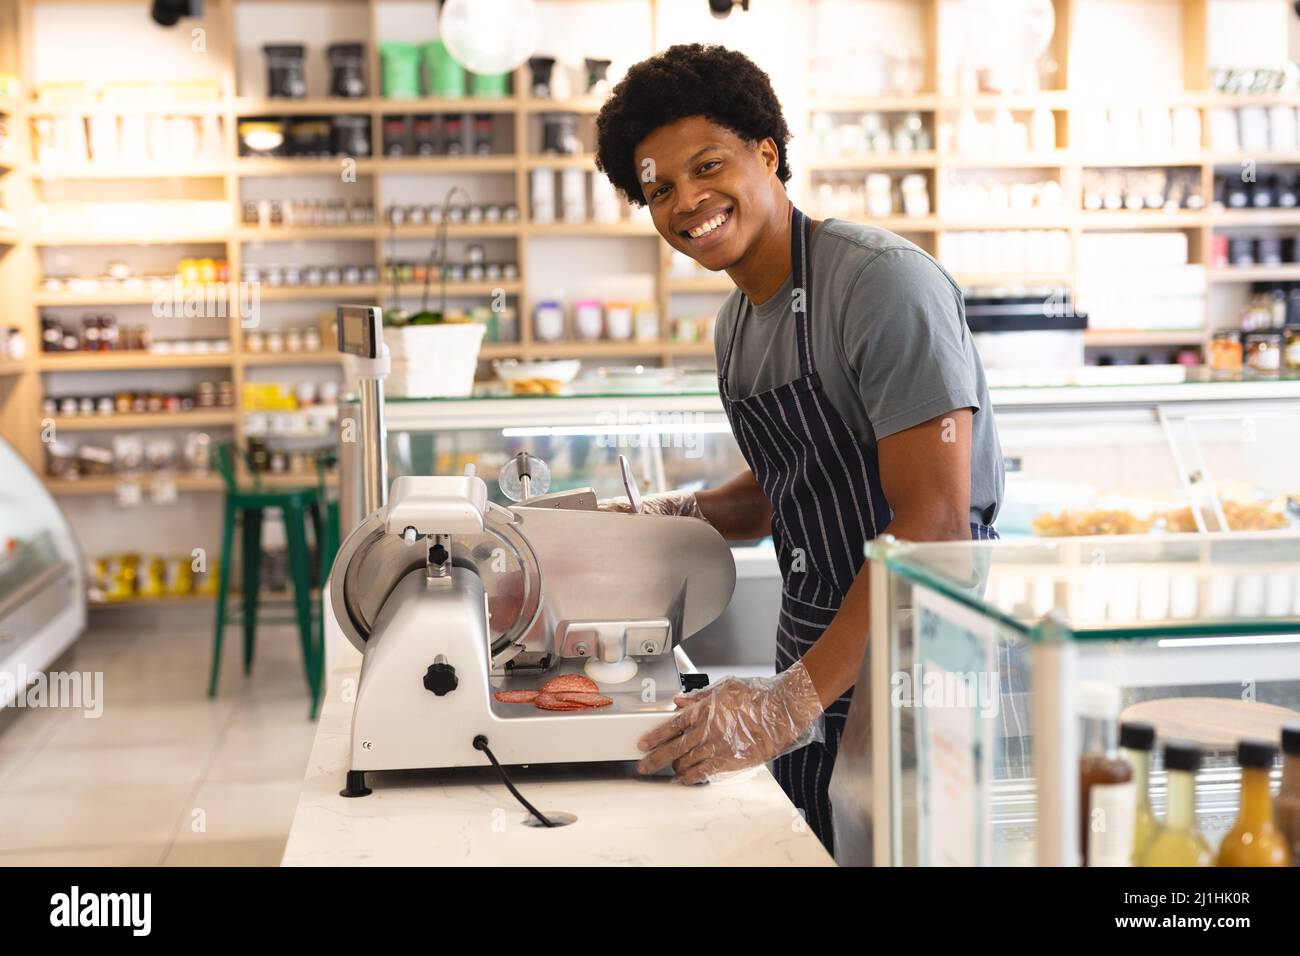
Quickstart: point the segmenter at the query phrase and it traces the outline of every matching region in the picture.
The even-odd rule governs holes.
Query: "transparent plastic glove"
[[[821,716],[823,711],[816,689],[802,662],[772,678],[726,679],[717,684],[675,699],[681,711],[642,737],[638,745],[646,754],[637,767],[640,773],[652,773],[671,763],[681,784],[701,783],[761,764],[822,738]]]
[[[642,496],[642,513],[669,516],[685,516],[706,520],[698,505],[695,492],[673,491]],[[598,510],[623,513],[632,513],[631,503],[624,497],[598,500]]]

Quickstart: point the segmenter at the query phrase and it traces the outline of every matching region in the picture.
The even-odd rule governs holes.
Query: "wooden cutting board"
[[[1186,697],[1148,700],[1130,706],[1122,712],[1121,721],[1149,723],[1155,727],[1158,741],[1187,741],[1217,752],[1233,751],[1241,739],[1252,739],[1279,742],[1282,726],[1300,722],[1300,713],[1277,705],[1227,698]]]

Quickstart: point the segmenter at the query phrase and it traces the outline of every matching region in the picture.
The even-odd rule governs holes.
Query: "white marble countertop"
[[[685,788],[666,778],[639,778],[631,764],[573,764],[511,768],[511,777],[524,796],[544,813],[567,813],[578,817],[571,825],[549,829],[524,825],[528,813],[512,798],[490,767],[452,771],[366,774],[372,795],[351,799],[339,796],[347,771],[352,704],[343,701],[342,691],[359,671],[360,655],[348,645],[337,654],[282,865],[677,865],[834,865],[765,767],[719,783]]]

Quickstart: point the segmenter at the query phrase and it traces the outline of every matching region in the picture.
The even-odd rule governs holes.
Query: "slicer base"
[[[340,796],[349,798],[369,796],[373,791],[365,785],[365,771],[348,770],[346,776],[346,787],[339,792]]]

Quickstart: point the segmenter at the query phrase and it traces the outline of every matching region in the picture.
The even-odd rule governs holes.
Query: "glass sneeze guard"
[[[1284,723],[1300,723],[1300,535],[1290,531],[1186,535],[1111,536],[1023,541],[907,543],[886,538],[870,543],[871,639],[857,683],[831,786],[838,862],[884,865],[1072,865],[1080,861],[1080,691],[1086,682],[1101,682],[1119,689],[1123,720],[1150,722],[1157,728],[1157,752],[1168,740],[1189,740],[1202,747],[1206,762],[1197,782],[1197,820],[1211,839],[1231,825],[1237,796],[1236,742],[1246,738],[1274,739]],[[1160,767],[1151,774],[1150,797],[1158,810],[1167,798],[1167,778]]]
[[[1300,633],[1300,536],[1290,531],[1191,535],[1103,536],[1018,541],[927,544],[867,543],[866,556],[883,560],[891,572],[944,595],[998,621],[1027,640],[1096,639]]]

